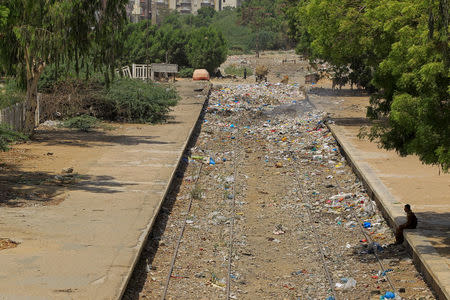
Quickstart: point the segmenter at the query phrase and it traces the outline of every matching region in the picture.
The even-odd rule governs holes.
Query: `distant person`
[[[244,68],[244,81],[247,77],[247,70],[248,69]]]
[[[412,213],[411,206],[407,203],[404,207],[404,211],[405,211],[407,215],[407,219],[406,223],[403,224],[398,227],[396,233],[396,244],[402,244],[404,240],[404,236],[403,233],[404,229],[416,229],[417,225],[417,218],[413,212]]]

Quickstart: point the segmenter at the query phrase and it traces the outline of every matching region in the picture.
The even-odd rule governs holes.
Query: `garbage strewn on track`
[[[124,298],[139,294],[142,299],[157,299],[162,295],[182,225],[186,224],[167,290],[167,299],[225,299],[227,295],[227,282],[230,277],[230,299],[331,299],[335,296],[339,299],[434,299],[433,294],[418,273],[404,247],[391,245],[394,241],[392,231],[341,154],[335,140],[325,125],[326,114],[315,110],[307,101],[297,85],[262,84],[258,85],[232,85],[216,86],[211,95],[202,128],[195,146],[182,159],[187,167],[178,187],[169,195],[137,270],[132,279]],[[230,245],[230,225],[234,223],[232,244]],[[190,212],[186,213],[190,199],[193,203]],[[229,256],[230,246],[232,252],[231,261]]]

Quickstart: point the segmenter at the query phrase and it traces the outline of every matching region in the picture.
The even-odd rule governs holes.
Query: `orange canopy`
[[[193,80],[210,80],[210,77],[209,72],[205,69],[196,69],[193,74]]]

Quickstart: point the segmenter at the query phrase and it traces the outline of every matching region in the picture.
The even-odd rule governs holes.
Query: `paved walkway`
[[[79,167],[88,170],[88,174],[99,180],[89,183],[93,188],[70,192],[66,200],[57,206],[18,208],[1,208],[0,213],[0,236],[6,236],[20,242],[19,247],[0,251],[0,299],[119,299],[126,285],[142,246],[157,214],[173,175],[200,113],[206,97],[193,89],[205,84],[185,82],[177,85],[182,99],[171,115],[175,118],[169,124],[153,126],[147,125],[125,126],[122,143],[102,148],[102,156],[96,161]]]
[[[416,157],[400,157],[393,151],[387,151],[380,149],[374,143],[356,138],[360,128],[368,121],[364,119],[365,113],[365,108],[368,104],[368,97],[362,94],[356,96],[347,90],[332,92],[327,85],[322,85],[325,89],[312,91],[309,97],[318,109],[330,112],[335,124],[329,126],[355,167],[355,171],[364,178],[375,199],[382,204],[385,213],[392,225],[397,226],[405,221],[404,204],[410,203],[419,220],[418,230],[409,230],[405,234],[407,244],[412,250],[414,261],[437,293],[440,299],[450,299],[450,174],[442,174],[437,167],[423,165]]]

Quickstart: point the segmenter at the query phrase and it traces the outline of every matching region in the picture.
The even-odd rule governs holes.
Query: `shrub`
[[[178,74],[179,77],[184,78],[192,78],[194,70],[193,68],[189,68],[185,67],[187,68],[181,68]]]
[[[5,151],[9,150],[9,146],[12,142],[24,140],[26,139],[26,136],[18,132],[13,131],[10,127],[4,124],[0,124],[0,151]]]
[[[106,120],[131,122],[154,123],[163,121],[167,118],[167,114],[170,110],[170,106],[176,105],[178,97],[174,90],[161,85],[130,79],[118,79],[112,83],[110,89],[106,89],[101,83],[94,79],[90,79],[89,81],[69,80],[55,84],[51,94],[44,94],[42,98],[42,105],[43,109],[42,114],[43,119],[70,119],[65,122],[68,126],[73,123],[74,128],[84,129],[83,124],[78,123],[78,121],[83,122],[89,121],[85,116],[76,117],[80,115],[87,115]]]
[[[25,101],[26,97],[24,92],[19,88],[15,80],[9,79],[11,80],[8,80],[3,84],[0,83],[0,109],[2,109],[15,104],[19,102]]]
[[[122,121],[142,123],[158,123],[166,120],[171,106],[176,106],[178,99],[178,95],[174,89],[160,85],[139,80],[127,79],[120,79],[113,83],[110,89],[106,94],[106,101],[110,103],[114,109],[115,115],[111,116],[113,119]]]
[[[244,68],[248,69],[247,70],[247,76],[249,76],[253,75],[253,72],[251,68],[250,67],[246,67],[234,65],[229,65],[224,70],[227,75],[234,75],[242,77],[244,76]]]
[[[97,127],[99,121],[97,118],[87,115],[83,115],[71,118],[64,122],[64,127],[78,129],[82,131],[87,132],[91,129]]]

